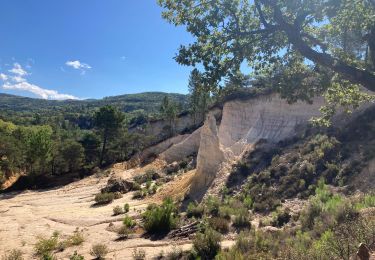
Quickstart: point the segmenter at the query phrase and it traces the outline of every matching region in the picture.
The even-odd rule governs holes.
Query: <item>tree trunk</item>
[[[103,143],[101,152],[100,156],[100,160],[99,165],[101,167],[103,162],[105,150],[106,149],[106,145],[108,136],[107,129],[105,129],[103,135]]]

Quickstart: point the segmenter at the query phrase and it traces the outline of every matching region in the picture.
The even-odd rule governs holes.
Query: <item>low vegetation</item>
[[[160,206],[153,204],[148,206],[145,212],[143,213],[144,227],[146,231],[152,234],[156,234],[165,233],[169,231],[177,226],[178,215],[177,214],[177,209],[172,199],[168,198],[163,201],[164,202]]]
[[[95,195],[95,199],[94,199],[97,205],[102,205],[112,203],[115,198],[115,194],[113,193],[97,193],[99,194]]]
[[[1,259],[4,260],[24,260],[23,254],[21,250],[15,249],[12,250],[8,253],[4,254]]]
[[[107,255],[109,251],[107,246],[103,244],[97,244],[93,245],[91,250],[90,253],[92,256],[99,260],[104,260],[106,255]]]

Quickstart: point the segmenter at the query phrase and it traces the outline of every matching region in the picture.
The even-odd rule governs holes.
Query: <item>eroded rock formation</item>
[[[201,140],[198,154],[196,175],[193,180],[189,194],[190,197],[197,200],[201,199],[203,194],[211,187],[219,188],[219,182],[223,183],[229,171],[231,164],[241,157],[244,152],[250,149],[257,142],[261,139],[265,139],[269,142],[277,142],[294,135],[296,127],[307,123],[309,119],[319,115],[319,109],[323,104],[323,98],[318,98],[311,104],[300,102],[289,104],[275,93],[271,95],[262,96],[243,101],[234,100],[226,103],[223,109],[221,123],[218,130],[213,116],[209,114],[201,131]],[[215,178],[219,181],[214,182]]]

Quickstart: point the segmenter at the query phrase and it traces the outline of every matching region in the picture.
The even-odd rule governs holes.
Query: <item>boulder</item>
[[[126,193],[134,189],[135,183],[131,181],[122,179],[118,177],[113,177],[109,179],[106,186],[101,190],[102,193],[107,192],[115,192]]]

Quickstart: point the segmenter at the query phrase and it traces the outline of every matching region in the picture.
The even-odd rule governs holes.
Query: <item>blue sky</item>
[[[191,36],[181,27],[175,27],[161,18],[161,9],[154,0],[15,0],[0,0],[0,92],[35,97],[53,99],[78,98],[100,98],[106,96],[149,91],[158,91],[186,93],[190,68],[178,65],[173,59],[180,44],[192,42]]]

